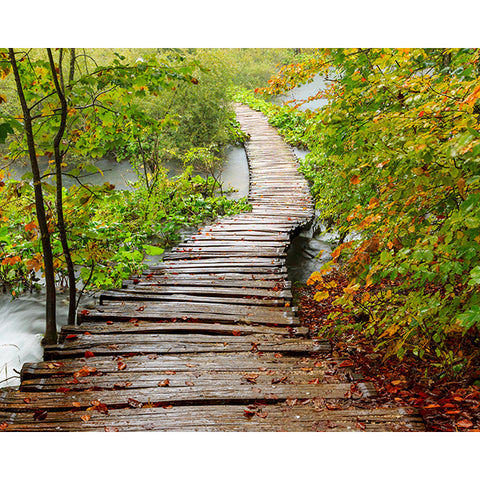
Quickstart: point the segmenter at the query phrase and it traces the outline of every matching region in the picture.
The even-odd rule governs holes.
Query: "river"
[[[18,299],[12,301],[10,295],[0,294],[0,387],[15,386],[19,385],[19,373],[24,362],[37,362],[42,360],[43,351],[40,343],[45,327],[44,317],[45,313],[43,292],[39,292],[25,295]],[[319,269],[330,257],[333,237],[317,233],[318,227],[314,224],[313,227],[302,231],[294,238],[287,254],[287,264],[289,279],[293,282],[305,283],[311,273]],[[248,165],[244,149],[240,147],[231,147],[227,150],[226,160],[221,173],[221,180],[225,189],[230,188],[234,190],[229,196],[238,199],[248,195],[249,188]],[[97,173],[88,176],[83,179],[93,184],[101,184],[107,180],[119,189],[130,189],[137,177],[127,161],[118,162],[112,159],[103,159],[96,162],[103,174]],[[319,78],[312,83],[299,87],[288,95],[276,99],[277,102],[313,96],[323,83]],[[66,294],[59,293],[57,305],[57,324],[59,329],[66,323],[67,313]],[[20,178],[29,168],[20,164],[15,166],[14,178]],[[170,175],[175,175],[181,172],[181,165],[172,163],[167,165]],[[315,108],[322,105],[323,99],[303,105],[301,108]],[[295,148],[294,153],[300,158],[309,153]],[[65,187],[72,185],[74,180],[67,177],[65,181]],[[146,262],[151,264],[159,259],[151,258]]]

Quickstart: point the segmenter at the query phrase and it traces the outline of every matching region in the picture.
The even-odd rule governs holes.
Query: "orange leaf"
[[[168,378],[158,383],[158,386],[161,387],[168,387],[169,385],[169,380]]]
[[[360,183],[361,181],[360,177],[357,176],[357,175],[353,175],[355,176],[351,177],[350,182],[351,184],[356,185]]]
[[[82,421],[86,421],[85,422],[90,420],[91,416],[89,415],[84,415],[80,417]]]
[[[456,426],[462,428],[469,428],[473,426],[473,424],[470,420],[466,419],[464,419],[456,423]]]
[[[339,366],[341,368],[354,366],[353,361],[349,360],[346,360],[342,362]]]

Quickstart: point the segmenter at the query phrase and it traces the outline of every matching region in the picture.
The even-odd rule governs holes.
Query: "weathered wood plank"
[[[290,406],[283,404],[274,404],[258,405],[254,408],[247,405],[229,405],[173,406],[169,408],[155,407],[147,408],[110,410],[108,415],[94,410],[89,412],[89,421],[82,421],[81,417],[85,415],[85,411],[49,412],[46,418],[31,424],[31,413],[12,413],[0,414],[0,421],[7,423],[6,431],[34,431],[40,429],[44,431],[104,431],[109,429],[121,431],[161,431],[256,432],[280,432],[284,431],[297,432],[340,431],[344,432],[409,431],[424,431],[425,429],[417,410],[402,408],[362,410],[358,409],[329,411],[315,407],[315,400],[310,400],[310,404]]]

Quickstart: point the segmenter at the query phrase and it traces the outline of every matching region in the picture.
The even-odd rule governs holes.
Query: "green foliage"
[[[143,270],[145,255],[161,255],[165,249],[179,239],[179,233],[183,228],[211,221],[219,216],[236,214],[249,208],[247,202],[230,200],[223,196],[209,196],[204,193],[212,190],[208,181],[199,176],[191,177],[191,169],[187,169],[182,175],[169,179],[164,171],[150,193],[140,181],[134,190],[117,191],[109,183],[99,186],[80,187],[74,186],[64,192],[64,208],[73,259],[78,268],[78,274],[84,282],[90,280],[89,288],[109,288],[120,285],[121,281]],[[14,296],[35,286],[42,272],[43,266],[38,229],[35,218],[32,184],[25,182],[7,181],[2,188],[2,199],[16,198],[17,202],[7,201],[2,204],[0,227],[0,283],[11,289]],[[54,263],[58,273],[60,286],[65,282],[66,269],[62,247],[51,215],[52,243],[55,258]],[[54,192],[47,192],[46,205],[53,205]]]
[[[330,102],[316,113],[315,125],[310,126],[309,139],[317,137],[302,168],[311,181],[322,220],[333,225],[343,239],[350,233],[356,239],[342,244],[333,253],[333,263],[342,264],[349,274],[351,283],[336,303],[352,315],[367,311],[370,320],[364,330],[375,336],[388,353],[402,356],[407,352],[441,358],[448,363],[452,357],[452,337],[478,332],[480,295],[479,287],[480,239],[480,125],[479,51],[472,49],[337,49],[318,51],[312,59],[283,69],[271,82],[268,93],[275,94],[319,74],[330,79],[330,86],[321,94]],[[361,289],[369,294],[360,297],[355,293]]]

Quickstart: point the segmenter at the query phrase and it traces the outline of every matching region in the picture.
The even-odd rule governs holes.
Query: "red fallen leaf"
[[[132,407],[133,408],[141,408],[143,404],[135,399],[129,398],[127,401],[128,405]]]
[[[72,389],[64,387],[60,387],[56,389],[56,392],[61,393],[65,393],[71,390]]]
[[[365,423],[361,422],[358,420],[357,420],[355,425],[357,429],[358,428],[362,430],[366,430],[366,426]]]
[[[108,325],[112,325],[114,322],[110,320],[105,323]]]
[[[254,416],[255,414],[255,412],[248,410],[244,409],[244,411],[243,415],[248,418],[250,418]]]
[[[339,410],[341,408],[338,404],[326,403],[325,406],[328,410]]]
[[[158,386],[161,387],[168,387],[169,385],[169,380],[168,378],[158,383]]]
[[[232,333],[233,336],[241,336],[241,332],[237,330],[233,330]]]
[[[119,382],[115,384],[114,383],[114,388],[119,389],[127,388],[128,387],[132,385],[132,383],[130,382]]]
[[[31,399],[30,397],[27,397],[23,399],[23,402],[26,404],[30,404],[32,400]]]
[[[307,383],[312,384],[318,384],[320,383],[320,379],[318,378],[316,378],[311,380]]]
[[[93,400],[91,403],[91,404],[94,408],[96,410],[100,412],[108,415],[108,408],[106,404],[101,402],[98,400]]]
[[[77,384],[79,383],[78,379],[74,376],[75,377],[71,380],[69,380],[65,383],[70,384]]]
[[[89,311],[85,309],[81,311],[80,314],[83,315],[88,315],[89,313]]]
[[[122,370],[126,369],[127,365],[123,362],[118,362],[117,367],[118,370]]]
[[[144,311],[146,307],[145,305],[139,307],[135,310],[138,311]]]
[[[190,381],[186,381],[185,384],[185,385],[190,386],[194,386],[194,383]]]
[[[106,427],[108,426],[104,427],[104,431],[107,432],[119,432],[119,429],[116,427]]]
[[[137,323],[138,321],[139,320],[135,318],[131,318],[129,321],[129,323]]]
[[[80,417],[82,421],[86,422],[90,420],[91,416],[89,415],[83,415]]]
[[[260,418],[264,419],[268,416],[268,412],[258,412],[256,413]]]
[[[292,407],[296,405],[298,401],[298,398],[288,397],[285,402],[288,406]]]
[[[339,366],[340,368],[349,367],[353,366],[354,365],[352,361],[350,360],[346,360],[342,362]]]
[[[136,284],[140,283],[140,280],[138,279],[133,279],[133,283]]]
[[[95,356],[95,354],[93,352],[89,351],[85,351],[85,358],[90,358]]]
[[[176,372],[174,371],[165,371],[165,374],[170,375],[176,375]]]
[[[5,421],[4,423],[0,424],[0,430],[2,430],[2,431],[6,429],[8,426],[8,425]]]
[[[244,377],[248,382],[252,383],[256,383],[256,379],[258,378],[259,374],[245,374]]]
[[[418,115],[419,117],[423,117],[423,116],[425,112],[422,110]]]
[[[273,378],[271,381],[272,384],[285,383],[287,379],[287,376],[283,376],[285,377],[277,378]]]
[[[83,335],[91,335],[91,333],[86,331],[86,332],[83,333]]]
[[[258,367],[258,370],[262,371],[266,371],[268,369],[265,367]]]
[[[43,420],[47,417],[48,411],[46,410],[42,410],[38,409],[40,410],[35,410],[33,417],[34,420]]]
[[[448,410],[450,411],[445,411],[445,414],[452,415],[460,414],[462,412],[459,410]]]
[[[274,357],[276,358],[280,358],[284,356],[280,353],[275,353]]]
[[[159,406],[165,409],[169,409],[173,408],[173,405],[167,404],[160,402],[159,401],[158,406]]]
[[[460,428],[469,428],[473,426],[473,424],[470,420],[466,419],[462,419],[462,420],[456,423],[456,426]]]
[[[84,367],[83,367],[78,371],[73,374],[74,378],[87,376],[98,371],[97,370],[95,367],[90,367],[86,366]]]
[[[68,340],[73,340],[78,338],[79,337],[75,334],[70,334],[66,336],[65,339]]]

